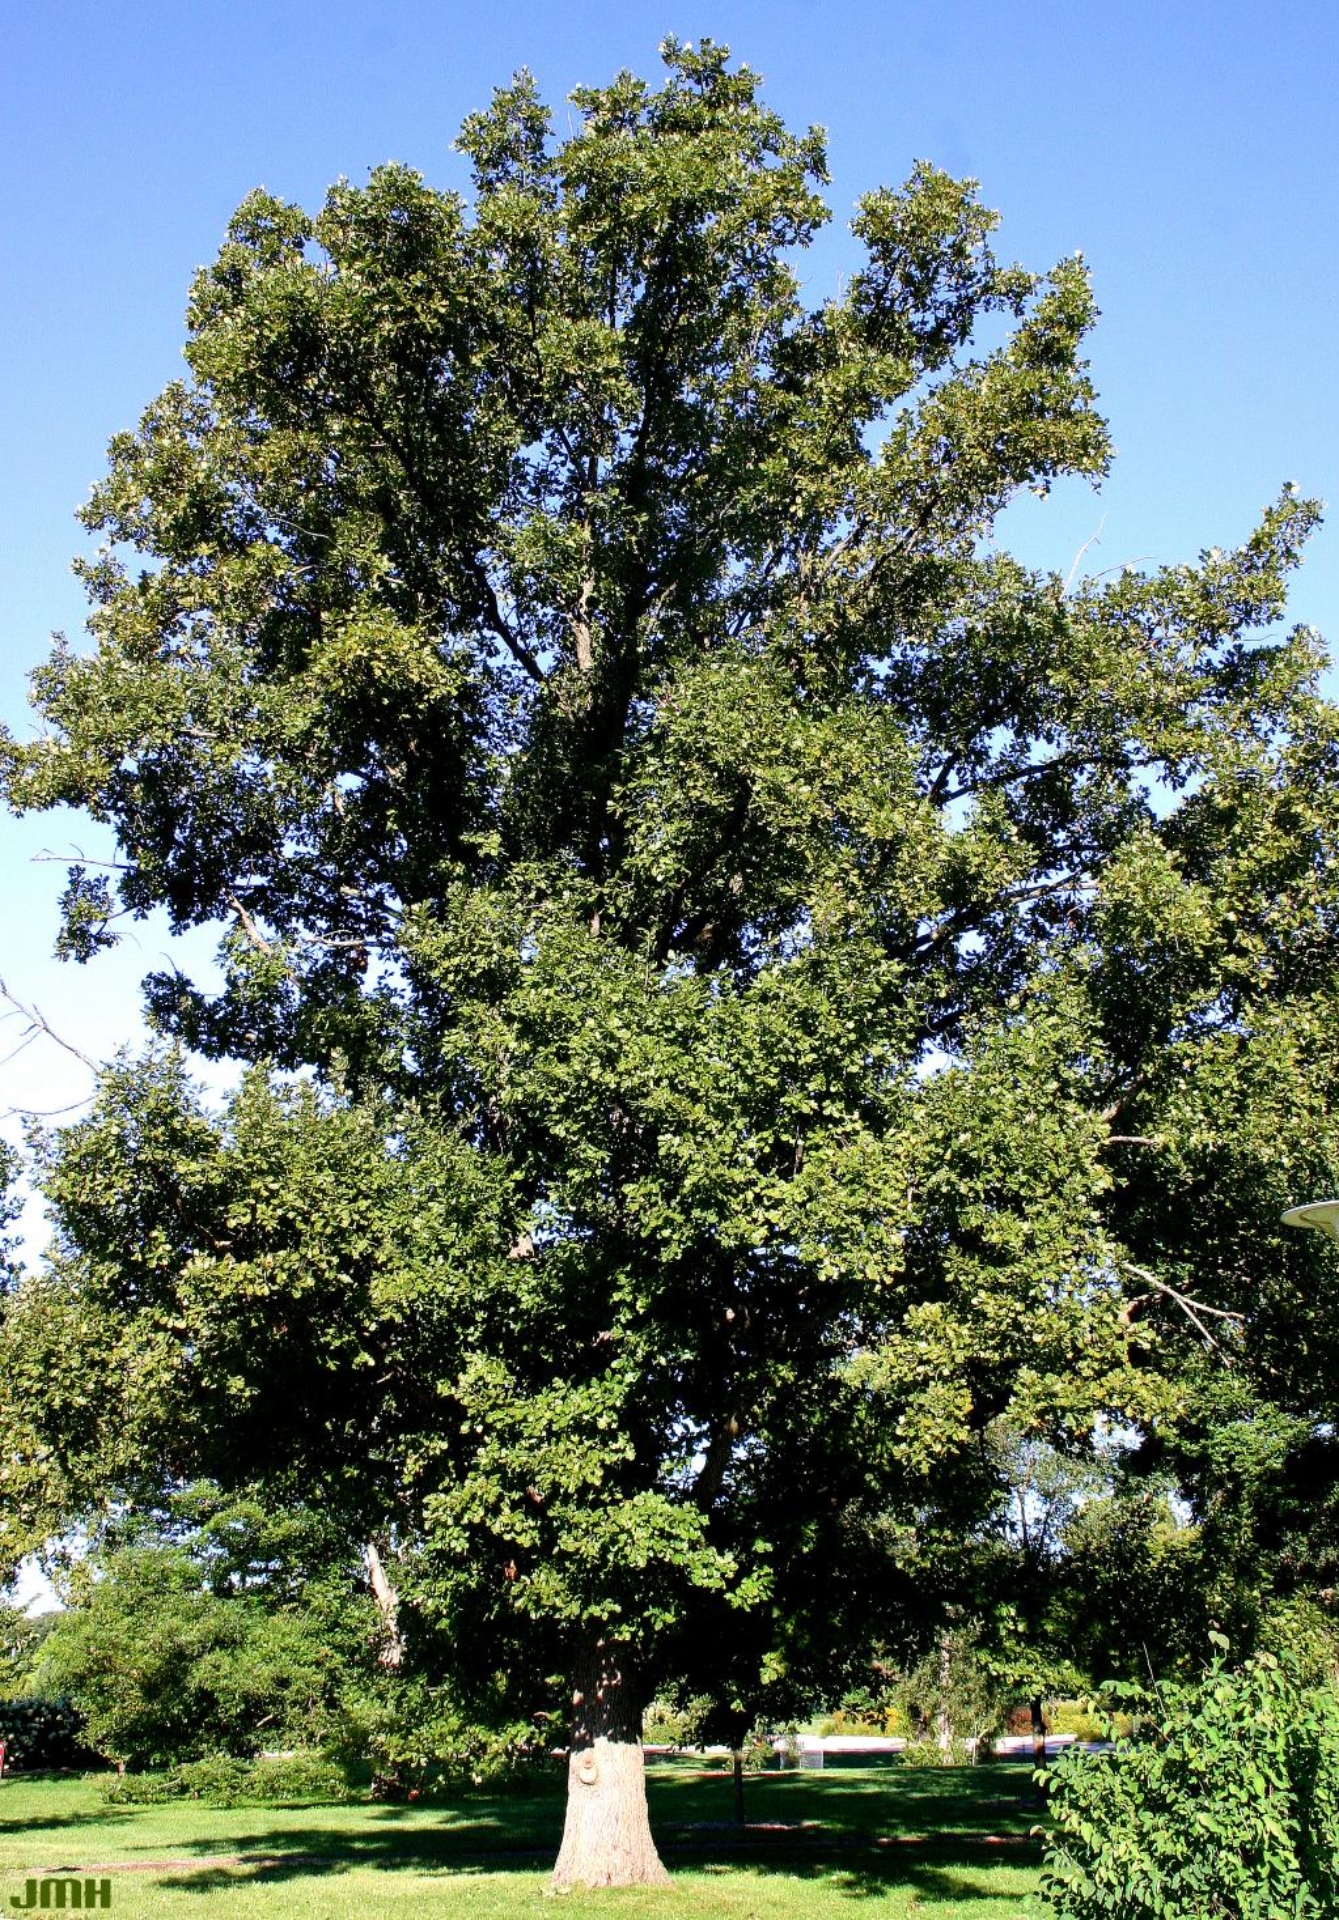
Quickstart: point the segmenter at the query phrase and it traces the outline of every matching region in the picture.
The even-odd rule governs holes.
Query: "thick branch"
[[[694,1503],[705,1511],[710,1507],[720,1490],[741,1426],[738,1414],[732,1412],[713,1433],[705,1454],[703,1464],[693,1485],[692,1496]]]
[[[462,557],[462,563],[477,592],[479,609],[485,624],[537,684],[544,684],[546,676],[536,655],[514,631],[504,615],[495,590],[482,560],[476,553]],[[371,422],[383,436],[416,496],[446,534],[450,531],[450,522],[434,489],[424,476],[412,448],[385,420],[370,393],[365,391],[364,397]]]
[[[232,908],[249,943],[260,952],[268,956],[274,952],[272,943],[263,936],[249,912],[236,894],[229,894],[228,905]]]
[[[538,685],[543,685],[547,677],[537,657],[527,644],[513,631],[503,612],[494,587],[481,560],[474,556],[465,565],[478,593],[481,612],[486,626],[502,641],[514,658]]]
[[[996,772],[959,785],[942,793],[938,798],[943,805],[984,792],[995,791],[1054,772],[1077,772],[1090,765],[1100,763],[1102,756],[1079,751],[1055,755],[1051,760],[1035,762],[1003,772]],[[1153,763],[1146,761],[1134,761],[1124,754],[1113,756],[1112,764],[1122,772],[1134,772]]]
[[[928,954],[954,938],[978,931],[986,919],[1002,910],[1069,890],[1078,893],[1096,892],[1096,882],[1084,878],[1084,870],[1077,869],[1029,886],[1006,889],[983,900],[974,901],[950,914],[933,931],[923,935],[912,944],[912,953]]]

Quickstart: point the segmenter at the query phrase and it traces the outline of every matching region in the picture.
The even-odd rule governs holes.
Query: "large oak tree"
[[[524,76],[463,127],[472,191],[442,193],[398,165],[333,188],[318,215],[257,193],[191,291],[186,372],[117,440],[84,518],[105,544],[86,566],[92,648],[59,648],[34,677],[42,737],[5,749],[10,805],[85,807],[115,841],[114,861],[71,873],[61,944],[80,961],[160,906],[178,929],[222,924],[222,990],[159,972],[146,991],[164,1041],[252,1064],[225,1115],[208,1114],[170,1051],[110,1071],[91,1115],[44,1151],[57,1237],[47,1268],[14,1291],[7,1310],[9,1551],[79,1508],[208,1475],[322,1499],[375,1549],[396,1644],[448,1647],[475,1710],[525,1720],[560,1675],[574,1706],[561,1884],[660,1878],[641,1787],[640,1710],[658,1674],[718,1667],[727,1687],[792,1686],[909,1611],[999,1494],[985,1437],[994,1422],[1079,1447],[1096,1418],[1175,1423],[1183,1351],[1256,1373],[1305,1424],[1331,1409],[1336,1289],[1323,1249],[1279,1241],[1277,1207],[1333,1182],[1337,713],[1318,693],[1319,642],[1276,625],[1314,507],[1286,490],[1239,550],[1072,586],[999,550],[993,528],[1017,492],[1104,471],[1110,450],[1081,353],[1096,309],[1078,257],[1039,275],[999,262],[975,187],[923,165],[858,206],[859,265],[838,297],[806,301],[798,263],[826,216],[822,136],[790,134],[722,49],[668,44],[658,91],[630,76],[573,95],[575,131],[562,141]]]

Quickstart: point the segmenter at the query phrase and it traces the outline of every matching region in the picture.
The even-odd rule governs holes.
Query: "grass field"
[[[413,1914],[459,1915],[465,1920],[554,1912],[547,1882],[562,1822],[561,1784],[499,1795],[480,1791],[431,1807],[366,1804],[217,1809],[191,1802],[139,1807],[106,1805],[94,1780],[17,1777],[0,1784],[0,1913],[30,1875],[98,1871],[112,1879],[112,1912],[128,1920],[280,1920],[406,1920]],[[564,1895],[557,1903],[571,1917],[655,1914],[657,1920],[816,1920],[873,1908],[887,1920],[1021,1920],[1040,1855],[1026,1834],[1036,1817],[1025,1768],[1003,1764],[956,1770],[847,1769],[754,1777],[748,1784],[748,1828],[732,1827],[730,1782],[681,1766],[655,1766],[648,1772],[653,1828],[675,1882],[671,1891]]]

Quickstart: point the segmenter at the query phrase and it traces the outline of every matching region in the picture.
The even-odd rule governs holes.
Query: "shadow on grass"
[[[666,1847],[665,1860],[674,1876],[690,1871],[716,1878],[759,1879],[773,1874],[804,1885],[825,1886],[852,1900],[878,1900],[897,1890],[912,1891],[926,1900],[958,1902],[999,1900],[1002,1888],[988,1883],[984,1869],[1002,1862],[903,1858],[869,1855],[864,1860],[851,1857],[855,1850],[812,1860],[798,1856],[682,1857]],[[442,1882],[505,1873],[547,1874],[555,1852],[461,1854],[444,1863],[427,1858],[389,1860],[368,1849],[351,1850],[342,1855],[280,1861],[271,1857],[251,1868],[207,1866],[195,1871],[158,1876],[155,1884],[180,1893],[208,1894],[248,1885],[271,1886],[343,1873],[357,1867],[391,1869]],[[1009,1862],[1015,1865],[1035,1864],[1030,1857]]]
[[[1026,1840],[989,1846],[975,1836],[938,1834],[903,1842],[873,1831],[817,1829],[780,1833],[659,1833],[660,1852],[671,1871],[724,1875],[778,1875],[806,1883],[826,1883],[852,1898],[878,1898],[899,1887],[960,1901],[998,1897],[998,1890],[982,1885],[982,1872],[1002,1866],[1028,1866],[1040,1860],[1040,1847]],[[544,1873],[555,1859],[559,1834],[535,1844],[520,1844],[495,1822],[462,1824],[446,1829],[401,1826],[391,1821],[375,1830],[337,1833],[322,1829],[286,1829],[282,1835],[247,1833],[229,1837],[236,1865],[219,1865],[217,1841],[202,1840],[181,1849],[203,1856],[200,1869],[180,1868],[159,1878],[159,1884],[176,1890],[205,1893],[244,1882],[267,1885],[339,1875],[359,1869],[444,1879],[504,1873]]]
[[[69,1813],[13,1818],[4,1816],[0,1807],[0,1832],[6,1837],[20,1833],[55,1832],[72,1828],[84,1828],[125,1822],[129,1816],[126,1808],[111,1806],[95,1811],[79,1810]]]
[[[987,1768],[871,1776],[775,1774],[752,1778],[745,1790],[749,1827],[732,1825],[733,1789],[729,1777],[687,1766],[652,1768],[648,1778],[653,1830],[667,1866],[678,1873],[781,1877],[827,1887],[854,1900],[879,1898],[898,1887],[946,1902],[998,1898],[998,1869],[1034,1867],[1042,1849],[1027,1836],[1037,1811],[1025,1772]],[[152,1875],[159,1886],[192,1893],[329,1878],[360,1870],[437,1879],[505,1873],[545,1874],[556,1857],[564,1814],[562,1782],[554,1780],[520,1793],[478,1792],[445,1806],[365,1805],[326,1809],[239,1810],[230,1830],[186,1835],[140,1831],[141,1859],[120,1864]],[[125,1825],[127,1808],[15,1821],[33,1833]],[[96,1860],[97,1839],[91,1831],[82,1859]]]

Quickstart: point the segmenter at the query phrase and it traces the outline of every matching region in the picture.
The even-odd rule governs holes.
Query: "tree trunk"
[[[1034,1762],[1038,1768],[1044,1767],[1046,1758],[1046,1732],[1043,1702],[1041,1697],[1033,1697],[1030,1702],[1030,1712]]]
[[[642,1703],[624,1651],[601,1641],[581,1649],[574,1675],[572,1723],[565,1830],[553,1878],[554,1889],[638,1885],[669,1885],[669,1878],[659,1858],[651,1835],[646,1797],[642,1737]]]
[[[952,1759],[953,1737],[954,1731],[949,1700],[949,1692],[952,1674],[952,1636],[947,1630],[941,1634],[939,1654],[939,1702],[935,1718],[936,1738],[941,1757],[941,1763],[947,1765]]]
[[[742,1750],[736,1749],[733,1754],[733,1784],[735,1819],[736,1825],[742,1828],[746,1825],[746,1817],[744,1783],[744,1760]]]
[[[1044,1768],[1046,1760],[1046,1731],[1043,1701],[1041,1697],[1034,1696],[1030,1702],[1030,1707],[1034,1768],[1039,1769]],[[1040,1798],[1045,1800],[1045,1790],[1038,1786],[1037,1791]]]

